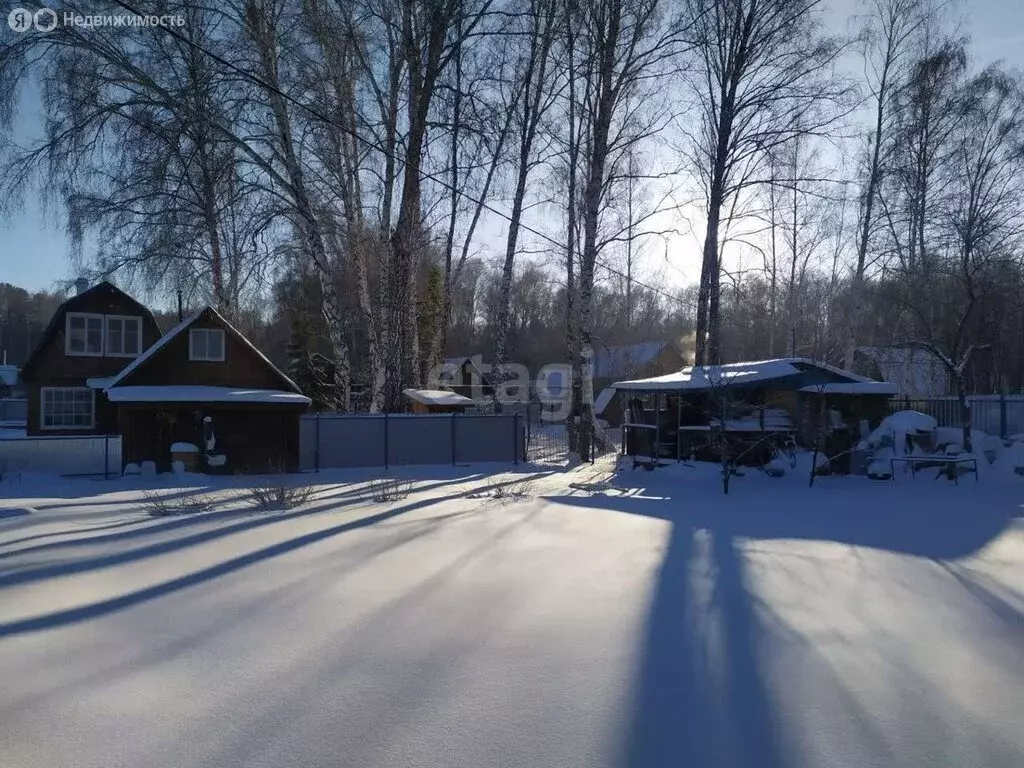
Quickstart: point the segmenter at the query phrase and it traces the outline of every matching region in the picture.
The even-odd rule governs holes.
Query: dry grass
[[[261,511],[282,510],[288,510],[302,506],[310,502],[314,495],[314,488],[310,486],[304,486],[294,485],[283,480],[267,485],[247,489],[243,494],[244,498],[248,505]]]
[[[409,480],[382,478],[378,478],[370,482],[370,494],[373,501],[380,503],[384,503],[403,500],[409,496],[413,489],[413,482]]]
[[[152,491],[145,491],[143,495],[143,508],[150,516],[159,517],[203,513],[212,510],[215,504],[214,498],[197,492],[187,493]]]

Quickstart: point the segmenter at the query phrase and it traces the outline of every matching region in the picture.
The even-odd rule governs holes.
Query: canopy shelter
[[[671,374],[644,379],[621,381],[614,384],[627,416],[623,428],[623,450],[652,464],[666,458],[682,459],[692,457],[717,461],[724,449],[752,464],[765,463],[780,444],[823,442],[825,433],[837,435],[837,442],[850,443],[856,431],[871,427],[888,414],[888,398],[897,391],[894,385],[875,381],[824,363],[803,358],[788,358],[710,366],[691,366]]]

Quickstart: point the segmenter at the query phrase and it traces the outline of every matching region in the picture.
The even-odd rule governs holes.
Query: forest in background
[[[167,299],[180,291],[189,307],[210,301],[299,375],[316,350],[336,361],[337,408],[350,407],[353,387],[368,391],[372,410],[399,410],[402,387],[422,384],[428,368],[447,355],[482,353],[500,377],[502,362],[570,362],[580,382],[580,441],[590,443],[593,418],[583,370],[592,346],[660,338],[691,345],[698,364],[793,354],[848,365],[857,346],[900,344],[926,349],[946,366],[959,391],[1019,391],[1024,385],[1024,272],[1021,255],[1024,134],[1021,75],[983,57],[960,35],[956,5],[928,0],[865,0],[842,30],[826,24],[826,2],[810,0],[229,0],[214,7],[188,0],[160,4],[160,13],[181,16],[181,26],[139,29],[65,27],[16,37],[0,50],[4,204],[38,192],[64,207],[77,270]],[[45,137],[28,148],[9,141],[24,88],[40,89],[46,118]],[[680,286],[661,254],[696,242],[701,276],[694,286]],[[149,5],[116,1],[82,3],[83,14],[149,12]]]

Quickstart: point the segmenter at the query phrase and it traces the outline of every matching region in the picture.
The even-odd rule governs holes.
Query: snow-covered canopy
[[[307,405],[312,401],[304,395],[286,391],[191,385],[164,385],[162,386],[122,386],[105,390],[110,401],[117,403],[148,402],[219,403],[256,403],[298,405]]]
[[[798,375],[801,371],[788,360],[771,360],[729,364],[717,366],[688,366],[677,372],[652,378],[617,382],[612,386],[617,390],[664,390],[668,391],[689,390],[702,390],[728,386],[734,386]]]
[[[403,389],[403,394],[414,401],[425,405],[444,406],[471,406],[475,404],[473,400],[469,398],[447,390],[437,390],[415,389]]]
[[[730,387],[740,387],[752,384],[795,377],[812,368],[823,370],[846,380],[840,386],[851,384],[880,384],[869,379],[824,363],[804,358],[784,358],[770,360],[734,363],[712,366],[688,366],[678,372],[652,378],[617,382],[612,386],[618,390],[663,391],[697,391]],[[872,391],[871,393],[890,394],[890,391]]]

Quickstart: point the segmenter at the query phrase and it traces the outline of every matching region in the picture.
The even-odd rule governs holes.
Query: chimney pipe
[[[177,310],[178,322],[181,322],[183,319],[183,308],[182,291],[179,289],[177,292]]]
[[[79,295],[85,292],[89,287],[89,282],[85,277],[81,277],[76,279],[74,284],[76,289],[76,295]]]

